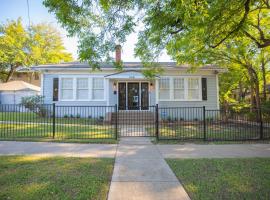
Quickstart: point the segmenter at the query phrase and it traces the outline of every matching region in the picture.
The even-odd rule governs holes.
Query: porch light
[[[117,85],[115,81],[113,84],[113,93],[116,94],[117,94]]]
[[[153,89],[153,83],[151,81],[150,86],[150,91],[154,90]]]

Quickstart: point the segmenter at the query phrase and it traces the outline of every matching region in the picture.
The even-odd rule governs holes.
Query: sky
[[[77,60],[78,56],[77,50],[78,52],[77,44],[78,38],[74,37],[68,37],[66,32],[60,25],[55,17],[53,13],[49,13],[46,7],[42,5],[42,0],[29,0],[29,10],[30,22],[34,24],[45,22],[49,23],[56,27],[60,31],[63,41],[64,45],[68,52],[72,53],[74,59]],[[5,23],[7,19],[11,20],[15,20],[20,17],[21,17],[24,24],[26,27],[29,24],[27,6],[27,0],[0,0],[0,23]],[[132,34],[127,37],[127,42],[122,45],[122,60],[126,62],[128,61],[132,62],[140,60],[134,57],[134,52],[133,50],[137,40],[137,32]],[[159,61],[171,61],[169,55],[168,57],[165,52],[159,59]]]

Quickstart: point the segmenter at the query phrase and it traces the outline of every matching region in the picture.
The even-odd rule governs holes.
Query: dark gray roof
[[[85,62],[82,62],[76,61],[74,62],[70,62],[55,64],[50,64],[35,66],[31,68],[35,69],[81,69],[86,69],[91,68],[89,64]],[[186,69],[190,68],[190,65],[177,65],[177,63],[175,62],[156,62],[158,63],[153,63],[160,66],[164,68],[177,68]],[[144,65],[140,62],[123,62],[123,68],[126,69],[141,69],[143,66]],[[100,63],[101,70],[102,69],[115,69],[115,66],[112,64],[114,63]],[[221,68],[214,65],[206,65],[201,68],[201,69],[216,70],[220,70]]]

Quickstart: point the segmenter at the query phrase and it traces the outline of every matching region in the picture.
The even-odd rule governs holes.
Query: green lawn
[[[108,125],[88,125],[64,124],[62,125],[56,125],[55,139],[104,139],[108,138],[115,139],[115,130],[112,126]],[[49,124],[27,123],[20,123],[6,124],[0,123],[0,138],[4,139],[5,138],[43,138],[45,139],[52,138],[53,134],[53,126]]]
[[[29,200],[44,199],[48,200],[65,199],[91,199],[95,200],[100,199],[106,199],[112,174],[114,161],[113,159],[79,158],[49,157],[25,156],[0,156],[0,199],[12,199]]]
[[[207,125],[206,133],[207,140],[231,140],[254,139],[259,139],[260,134],[259,133],[259,126],[254,126],[246,125],[248,126],[233,124],[218,124],[216,125]],[[159,135],[160,139],[203,139],[204,135],[203,124],[192,124],[188,125],[176,124],[169,125],[165,124],[160,124],[159,128]],[[264,137],[270,136],[270,128],[264,128]],[[151,135],[155,131],[154,128],[147,128]]]
[[[0,121],[6,121],[25,122],[31,122],[48,123],[52,123],[53,120],[52,117],[40,117],[36,114],[31,112],[0,112]],[[63,123],[68,124],[83,124],[87,125],[92,124],[98,124],[102,123],[100,119],[88,118],[78,118],[75,116],[74,115],[71,119],[70,115],[69,117],[55,117],[56,123],[63,124]]]
[[[238,200],[242,199],[249,200],[266,200],[270,199],[270,158],[246,158],[244,159],[235,158],[231,159],[166,159],[169,165],[185,188],[192,200],[214,200],[218,199],[231,200]]]

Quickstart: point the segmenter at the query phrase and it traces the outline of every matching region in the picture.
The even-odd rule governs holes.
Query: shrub
[[[105,117],[101,116],[98,118],[102,121],[105,119],[103,118]]]
[[[49,112],[43,104],[44,98],[43,96],[39,95],[36,95],[32,96],[22,97],[21,101],[21,105],[22,105],[26,108],[30,110],[31,112],[35,113],[40,117],[44,117],[48,115],[49,113],[47,112]]]
[[[76,118],[81,118],[80,114],[78,114],[77,113]]]
[[[65,113],[64,118],[68,118],[68,115],[66,114]]]
[[[169,115],[167,118],[168,123],[169,122],[173,121],[172,120],[172,119]]]

